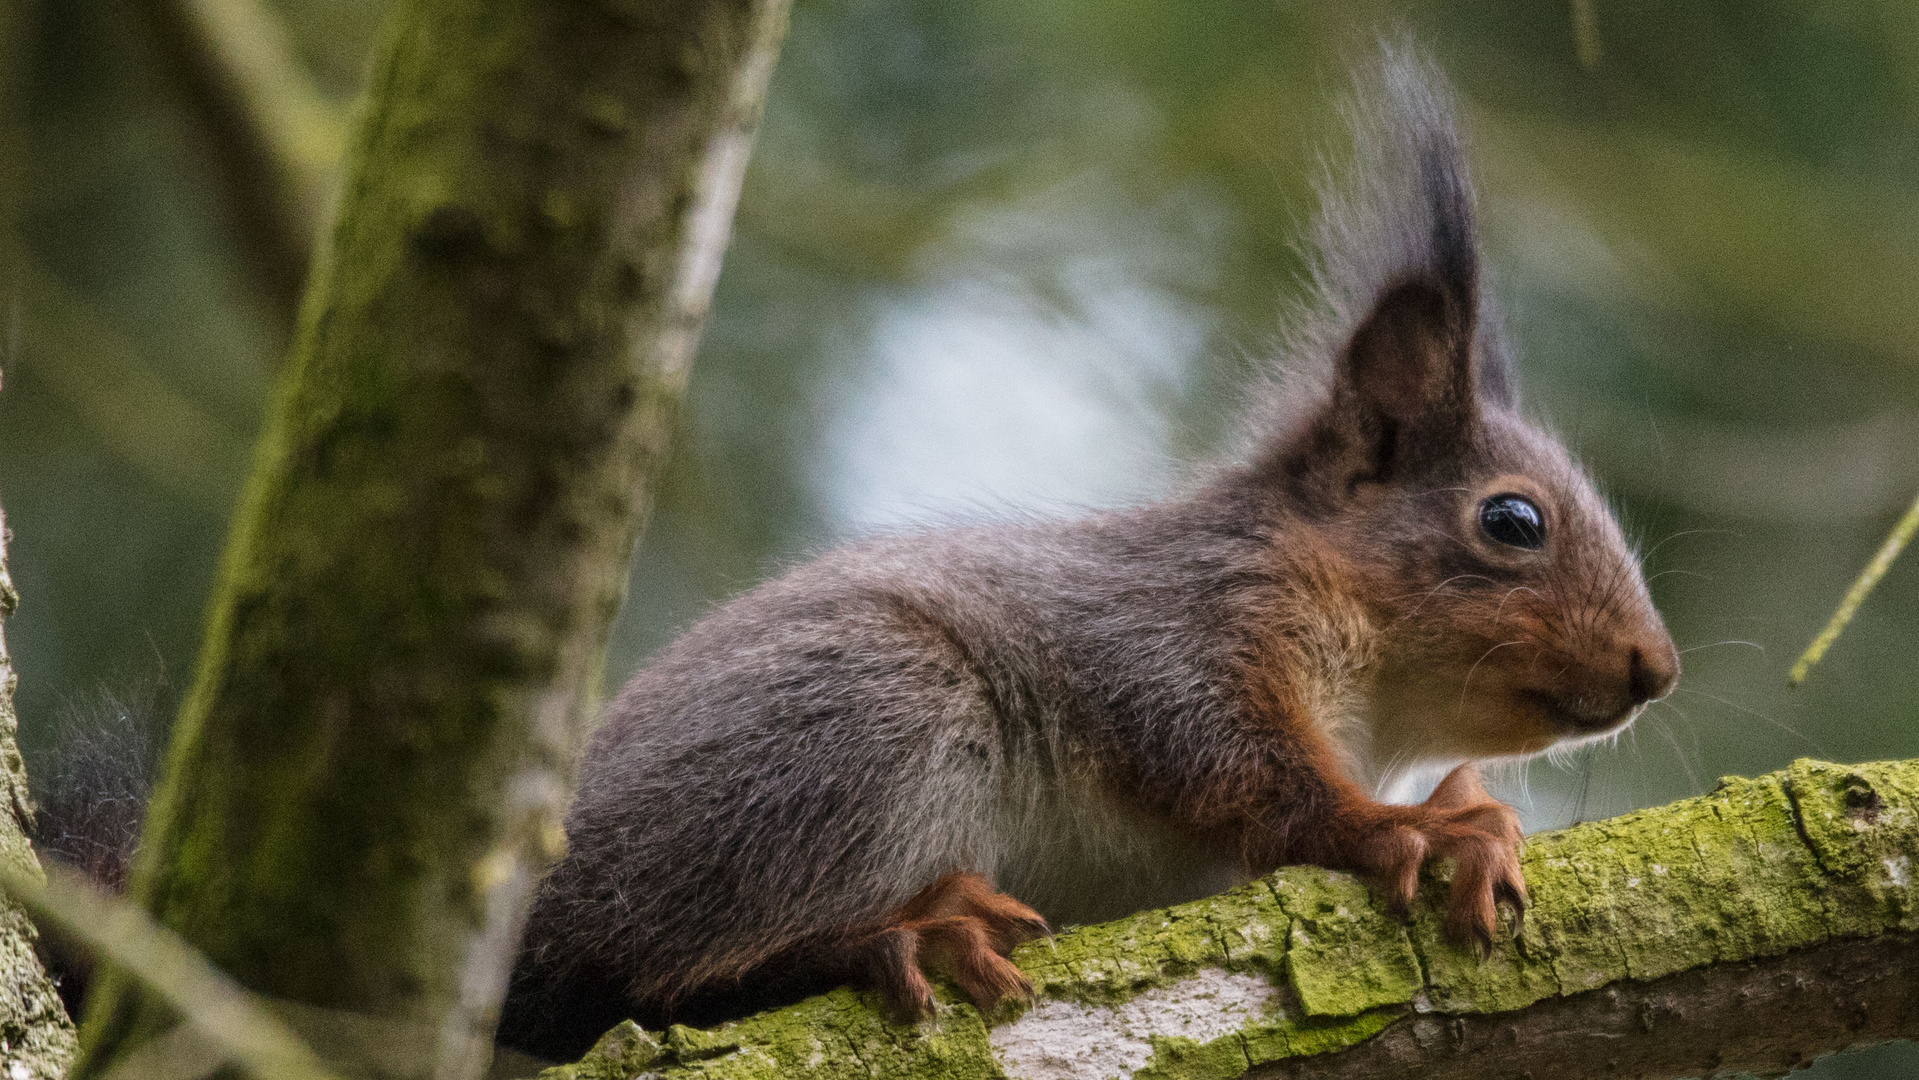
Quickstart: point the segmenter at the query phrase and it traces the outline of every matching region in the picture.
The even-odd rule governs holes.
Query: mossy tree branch
[[[754,126],[785,23],[786,0],[402,0],[389,15],[328,251],[321,256],[217,587],[208,636],[148,822],[132,891],[164,924],[279,1012],[340,1071],[395,1077],[471,1077],[481,1068],[533,880],[564,842],[558,825],[601,674],[604,641],[722,256]],[[100,1076],[177,1024],[171,1009],[109,966],[91,997],[75,1078]]]
[[[1237,1077],[1673,1077],[1789,1069],[1821,1054],[1919,1033],[1919,760],[1847,767],[1802,760],[1781,774],[1725,781],[1710,795],[1530,839],[1524,860],[1534,903],[1518,936],[1507,935],[1484,961],[1445,940],[1431,882],[1408,925],[1382,914],[1365,885],[1344,874],[1293,867],[1219,897],[1066,933],[1015,952],[1040,993],[1034,1006],[989,1017],[950,1001],[934,1021],[912,1030],[891,1025],[849,989],[711,1031],[672,1028],[661,1040],[625,1024],[580,1063],[549,1071],[545,1080],[590,1080],[643,1073],[654,1080],[854,1080],[1224,1080]]]

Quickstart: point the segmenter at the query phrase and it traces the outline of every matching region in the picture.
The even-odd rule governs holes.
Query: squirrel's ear
[[[1333,408],[1359,411],[1358,419],[1413,435],[1427,429],[1440,438],[1469,428],[1475,408],[1472,363],[1473,315],[1471,301],[1426,275],[1417,275],[1390,286],[1356,328],[1337,364]]]
[[[1326,390],[1304,428],[1289,423],[1281,461],[1296,493],[1314,504],[1337,503],[1365,483],[1392,483],[1449,463],[1471,444],[1483,401],[1503,405],[1511,397],[1502,347],[1479,336],[1498,337],[1496,313],[1482,294],[1471,185],[1459,145],[1450,94],[1437,70],[1406,45],[1387,42],[1376,70],[1363,78],[1352,111],[1356,151],[1351,183],[1324,191],[1315,236],[1319,264],[1314,277],[1327,321],[1305,336],[1328,360]]]
[[[1360,320],[1336,358],[1331,391],[1300,438],[1294,440],[1283,466],[1298,494],[1322,505],[1337,504],[1365,483],[1390,483],[1451,459],[1471,441],[1480,408],[1474,362],[1475,303],[1431,274],[1415,273],[1386,288]]]

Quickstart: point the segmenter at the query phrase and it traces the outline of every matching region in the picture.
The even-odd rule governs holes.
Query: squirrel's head
[[[1355,111],[1359,141],[1355,183],[1325,195],[1317,237],[1316,306],[1293,346],[1292,359],[1317,377],[1309,394],[1290,386],[1279,416],[1266,416],[1256,469],[1281,491],[1292,516],[1337,555],[1341,584],[1372,626],[1368,711],[1377,754],[1413,762],[1537,753],[1559,742],[1615,732],[1673,687],[1679,672],[1678,653],[1649,596],[1637,559],[1593,484],[1555,439],[1522,416],[1515,400],[1508,347],[1481,278],[1471,193],[1443,83],[1425,62],[1390,46],[1372,89]]]

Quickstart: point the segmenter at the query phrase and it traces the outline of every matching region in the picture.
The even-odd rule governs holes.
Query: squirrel
[[[1278,363],[1292,373],[1255,392],[1240,445],[1165,501],[1071,520],[1025,520],[898,532],[855,542],[750,590],[701,619],[609,701],[582,760],[564,855],[538,889],[502,1013],[501,1042],[546,1058],[574,1057],[620,1019],[708,1024],[848,982],[872,989],[906,1022],[936,1008],[927,973],[944,974],[982,1010],[1032,990],[1006,953],[1056,925],[1093,922],[1214,893],[1286,864],[1313,864],[1368,875],[1403,912],[1428,862],[1453,860],[1445,923],[1457,938],[1488,947],[1504,904],[1519,916],[1526,903],[1517,815],[1483,791],[1474,765],[1613,734],[1676,684],[1680,660],[1612,513],[1564,448],[1519,411],[1508,341],[1481,271],[1469,180],[1444,79],[1408,47],[1387,45],[1350,110],[1356,147],[1350,183],[1322,188],[1309,291]],[[65,778],[37,821],[36,841],[110,879],[123,876],[143,811],[152,758],[136,734],[102,729],[90,765]],[[1397,806],[1372,794],[1408,769],[1451,770],[1422,804]],[[81,963],[62,988],[72,1001],[85,979]]]
[[[1289,863],[1367,874],[1402,912],[1428,862],[1454,860],[1445,924],[1457,937],[1489,948],[1503,904],[1524,913],[1518,817],[1482,789],[1474,761],[1521,758],[1616,732],[1676,684],[1680,659],[1612,513],[1567,450],[1519,411],[1510,348],[1482,273],[1471,187],[1445,82],[1428,60],[1389,43],[1350,111],[1357,146],[1351,182],[1322,188],[1310,292],[1281,358],[1293,374],[1256,393],[1242,446],[1166,501],[1069,520],[1024,520],[904,531],[855,542],[787,572],[713,610],[623,686],[591,738],[565,827],[569,848],[539,889],[504,1009],[501,1040],[534,1053],[574,1054],[621,1017],[705,1024],[846,982],[874,989],[902,1021],[934,1009],[927,973],[945,974],[982,1010],[1031,991],[1007,951],[1057,924],[1091,922],[1207,895]],[[1389,805],[1370,793],[1407,768],[1452,769],[1421,805]]]

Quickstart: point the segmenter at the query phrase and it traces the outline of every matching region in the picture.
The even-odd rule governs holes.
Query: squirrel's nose
[[[1676,651],[1668,642],[1661,647],[1649,650],[1636,647],[1631,650],[1628,683],[1629,694],[1634,706],[1664,697],[1673,689],[1679,674],[1679,663]]]

